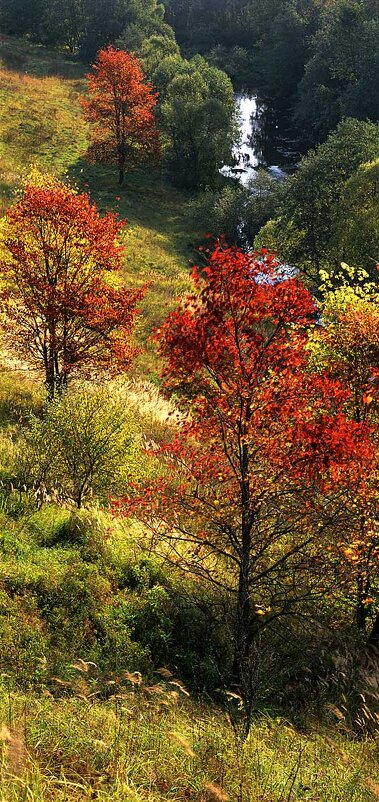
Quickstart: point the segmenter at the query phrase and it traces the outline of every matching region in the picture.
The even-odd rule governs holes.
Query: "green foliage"
[[[18,424],[24,423],[29,416],[31,411],[35,414],[39,414],[42,409],[44,401],[43,394],[40,389],[39,384],[28,381],[23,375],[21,379],[19,372],[12,375],[12,373],[5,372],[0,375],[0,425],[2,429],[11,428]]]
[[[18,36],[28,35],[35,41],[47,45],[62,45],[74,53],[79,52],[84,59],[92,60],[100,48],[119,38],[120,45],[128,49],[138,50],[144,38],[155,34],[173,36],[172,28],[164,22],[164,6],[156,0],[110,0],[105,4],[100,0],[24,0],[22,2],[10,0],[1,0],[0,9],[0,27],[5,33]]]
[[[199,591],[193,596],[191,583],[183,583],[183,579],[141,547],[141,532],[112,520],[106,514],[90,510],[71,511],[47,504],[43,509],[19,516],[16,522],[2,514],[0,546],[0,633],[2,645],[0,671],[9,674],[11,684],[21,687],[54,687],[53,676],[69,677],[69,666],[78,656],[96,663],[101,673],[109,676],[127,669],[151,674],[153,668],[163,664],[177,665],[181,673],[196,689],[209,692],[226,680],[229,664],[226,654],[222,620],[211,613],[215,600]],[[209,645],[204,653],[204,641]]]
[[[325,139],[329,131],[345,116],[375,120],[379,119],[379,104],[376,84],[379,67],[379,9],[377,3],[365,2],[358,0],[338,0],[325,5],[318,28],[312,42],[311,57],[306,65],[305,73],[300,85],[297,107],[297,122],[302,126],[306,126],[305,139],[311,143]],[[362,42],[366,43],[362,49]]]
[[[43,418],[31,417],[20,451],[18,475],[19,483],[35,489],[40,504],[47,498],[54,498],[75,504],[79,508],[93,497],[106,504],[108,496],[117,494],[129,476],[136,476],[141,459],[136,424],[132,414],[125,409],[124,401],[116,390],[80,387],[47,404]]]
[[[175,45],[175,39],[173,30],[164,20],[164,5],[156,0],[129,0],[125,5],[125,22],[123,31],[121,36],[117,41],[117,45],[123,49],[136,51],[140,49],[144,41],[152,37],[157,37],[171,40]]]
[[[294,134],[307,146],[323,141],[331,130],[346,116],[375,121],[379,118],[377,84],[379,49],[378,45],[379,11],[376,0],[334,0],[328,3],[312,0],[168,0],[167,20],[173,26],[179,42],[186,52],[200,52],[209,56],[212,62],[226,71],[238,87],[256,91],[294,122]]]
[[[379,153],[379,128],[376,124],[346,118],[329,136],[326,142],[320,145],[301,160],[298,171],[285,182],[281,213],[274,224],[270,223],[258,235],[256,244],[269,247],[279,253],[282,259],[302,269],[313,281],[318,282],[319,269],[335,261],[336,257],[334,238],[334,229],[336,221],[340,220],[340,224],[347,233],[350,223],[342,217],[347,213],[346,201],[342,200],[345,192],[349,192],[345,185],[362,163],[376,159]]]
[[[252,247],[255,237],[263,225],[279,211],[283,192],[283,186],[262,169],[257,172],[256,177],[245,187],[237,183],[226,186],[219,193],[209,191],[200,195],[191,202],[189,211],[192,224],[195,230],[210,234],[215,237],[225,236],[226,242],[243,247]]]
[[[114,684],[115,697],[107,702],[96,701],[96,670],[90,666],[88,672],[78,663],[73,668],[68,689],[77,698],[55,699],[8,693],[5,687],[0,698],[2,720],[8,722],[3,731],[3,760],[0,777],[4,800],[14,802],[21,798],[34,802],[41,802],[52,799],[61,802],[80,802],[84,799],[95,798],[102,802],[143,802],[147,799],[159,802],[172,798],[173,790],[177,801],[239,799],[302,802],[372,802],[377,798],[377,766],[374,742],[348,740],[344,734],[328,729],[298,731],[282,718],[263,716],[257,720],[249,740],[243,745],[236,737],[226,717],[214,710],[185,699],[184,694],[157,676],[155,686],[147,686],[136,676],[134,685],[125,679]]]
[[[237,45],[233,47],[229,48],[222,45],[218,44],[207,53],[207,58],[210,64],[223,70],[228,74],[232,81],[234,86],[246,87],[250,87],[253,71],[252,62],[253,54],[245,48]]]
[[[374,161],[364,164],[363,163],[345,184],[342,191],[340,201],[336,210],[334,222],[333,243],[336,250],[335,260],[339,263],[343,261],[358,267],[363,267],[377,278],[376,265],[379,261],[379,158]]]
[[[160,66],[162,61],[167,58],[173,57],[180,57],[180,50],[175,40],[172,36],[155,34],[143,40],[140,50],[140,55],[147,75],[153,80],[157,70]]]
[[[201,188],[214,187],[219,181],[218,171],[223,164],[230,162],[232,148],[236,133],[234,122],[234,101],[232,84],[226,74],[211,65],[198,55],[189,62],[183,60],[179,62],[177,56],[171,56],[162,63],[173,67],[175,62],[175,73],[168,84],[160,110],[163,127],[168,142],[167,153],[168,168],[171,179],[175,184],[192,190]]]
[[[303,75],[305,62],[309,57],[309,41],[316,27],[319,14],[319,4],[311,0],[185,0],[169,0],[167,20],[173,26],[180,45],[191,52],[201,52],[210,57],[211,61],[228,73],[239,88],[256,90],[265,97],[269,96],[280,108],[287,110],[295,98],[298,84]]]

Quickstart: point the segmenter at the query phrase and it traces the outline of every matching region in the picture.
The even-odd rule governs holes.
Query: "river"
[[[223,167],[221,171],[224,175],[238,179],[244,186],[255,178],[259,167],[265,168],[271,175],[279,180],[284,180],[287,174],[295,165],[299,155],[285,128],[275,116],[268,106],[259,102],[256,94],[236,94],[236,107],[240,130],[240,143],[233,153],[233,165]]]

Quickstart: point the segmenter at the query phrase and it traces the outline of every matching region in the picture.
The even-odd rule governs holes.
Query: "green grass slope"
[[[141,309],[143,314],[139,328],[140,340],[145,341],[155,325],[161,321],[167,307],[188,285],[188,272],[193,256],[193,235],[187,223],[187,198],[165,183],[160,172],[148,169],[130,172],[122,189],[117,184],[117,172],[107,167],[89,166],[85,160],[88,133],[80,105],[80,97],[85,91],[85,67],[39,46],[2,36],[0,40],[0,103],[2,110],[0,118],[0,214],[5,211],[32,164],[61,176],[66,175],[82,189],[90,192],[102,210],[109,209],[128,220],[126,244],[125,283],[130,284],[152,283]],[[148,358],[141,362],[143,371],[148,369]]]
[[[2,695],[0,709],[3,720],[8,721],[0,734],[3,740],[3,765],[0,775],[3,802],[26,800],[30,802],[150,802],[286,802],[372,802],[379,797],[379,787],[375,772],[375,748],[372,743],[348,742],[341,735],[332,739],[322,730],[306,735],[298,732],[284,720],[263,719],[257,723],[248,743],[242,744],[236,740],[226,717],[210,707],[206,709],[182,697],[170,684],[160,682],[147,688],[125,681],[118,686],[112,699],[105,703],[96,702],[91,679],[79,662],[72,670],[75,695],[65,701],[42,698],[31,700],[20,695]]]

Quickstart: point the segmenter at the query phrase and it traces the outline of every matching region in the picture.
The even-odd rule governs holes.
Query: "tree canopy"
[[[157,98],[149,83],[145,81],[139,60],[132,54],[110,46],[105,50],[101,50],[87,77],[89,82],[88,96],[81,99],[86,119],[91,123],[91,142],[88,152],[89,161],[117,164],[119,171],[119,184],[123,183],[125,171],[130,165],[140,164],[149,160],[157,160],[159,155],[159,141],[153,111]]]
[[[3,249],[0,264],[3,280],[2,301],[6,314],[4,330],[10,348],[25,356],[36,367],[43,370],[49,397],[60,395],[73,371],[82,376],[89,371],[101,368],[112,373],[125,370],[129,366],[135,351],[130,341],[138,300],[143,296],[143,290],[117,289],[107,278],[121,269],[123,249],[120,239],[122,225],[110,211],[102,217],[88,195],[80,193],[54,178],[33,173],[26,182],[21,199],[8,210],[2,230]]]

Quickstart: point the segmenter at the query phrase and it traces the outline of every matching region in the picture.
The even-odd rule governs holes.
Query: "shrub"
[[[80,386],[59,399],[47,404],[43,418],[30,417],[29,428],[25,429],[18,473],[20,483],[36,490],[36,497],[40,504],[50,498],[74,504],[79,508],[93,497],[105,504],[110,495],[118,493],[120,487],[125,486],[126,476],[137,472],[139,439],[133,415],[125,408],[125,404],[118,394],[107,388],[85,388]]]
[[[200,234],[206,220],[207,232],[216,238],[224,235],[228,243],[244,247],[252,247],[255,237],[263,225],[278,212],[281,197],[283,191],[282,184],[272,177],[265,170],[259,170],[256,177],[245,187],[238,184],[225,186],[221,192],[206,191],[190,203],[190,214],[193,226]]]

